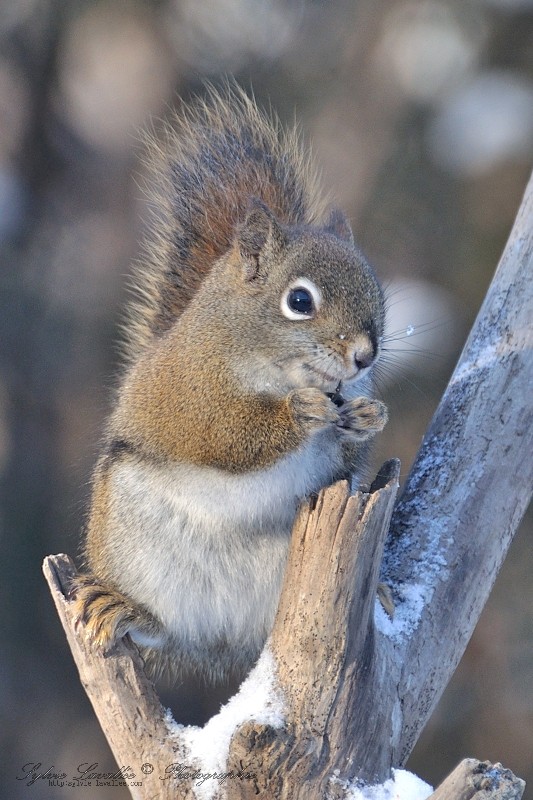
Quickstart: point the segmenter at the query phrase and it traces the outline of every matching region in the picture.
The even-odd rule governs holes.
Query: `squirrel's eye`
[[[287,298],[287,306],[294,312],[307,315],[313,312],[314,306],[313,299],[309,291],[303,288],[297,287],[289,291]]]
[[[283,295],[281,302],[281,310],[285,317],[294,321],[309,319],[314,317],[319,307],[321,299],[320,292],[313,282],[305,278],[300,278],[295,281],[287,289]]]

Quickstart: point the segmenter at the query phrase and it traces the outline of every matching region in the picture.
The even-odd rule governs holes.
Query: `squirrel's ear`
[[[236,241],[245,269],[245,280],[251,281],[262,277],[266,277],[269,259],[281,252],[286,242],[285,237],[279,222],[267,206],[260,199],[252,198],[249,203],[245,220],[237,229]]]
[[[325,226],[325,231],[334,235],[343,241],[353,246],[354,244],[354,236],[349,221],[343,212],[339,209],[333,208],[330,213],[328,220]]]

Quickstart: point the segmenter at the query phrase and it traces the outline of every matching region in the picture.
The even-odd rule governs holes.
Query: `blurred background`
[[[43,556],[61,551],[77,556],[90,475],[119,360],[117,344],[130,262],[135,257],[147,214],[139,130],[202,90],[203,82],[232,74],[289,123],[297,116],[322,168],[324,184],[350,216],[357,238],[389,290],[391,355],[379,386],[392,418],[379,443],[375,462],[399,455],[406,474],[499,260],[533,163],[533,2],[527,0],[228,0],[82,0],[0,0],[0,460],[2,561],[1,742],[3,797],[64,798],[74,791],[17,782],[22,765],[31,761],[73,772],[80,762],[98,762],[102,771],[114,771],[114,762],[87,701],[41,573]],[[533,799],[533,681],[532,516],[523,522],[470,646],[407,766],[435,785],[466,755],[501,762],[531,783],[528,796]],[[188,692],[190,719],[212,712],[201,697]],[[112,787],[93,796],[118,800],[123,790]]]

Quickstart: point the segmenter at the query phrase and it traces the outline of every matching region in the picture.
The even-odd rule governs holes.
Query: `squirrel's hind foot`
[[[122,637],[129,634],[133,641],[141,646],[152,647],[161,646],[165,638],[160,623],[148,612],[136,606],[122,593],[99,582],[93,575],[78,575],[71,585],[70,595],[76,610],[76,626],[84,625],[86,635],[97,647],[107,651]]]

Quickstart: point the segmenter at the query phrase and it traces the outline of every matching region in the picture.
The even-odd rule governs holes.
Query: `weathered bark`
[[[487,599],[511,541],[530,500],[533,484],[533,208],[533,183],[531,179],[495,276],[466,344],[409,475],[406,487],[393,515],[382,578],[394,586],[398,608],[396,630],[380,639],[380,653],[389,666],[374,688],[378,696],[388,698],[392,752],[387,737],[381,729],[384,763],[404,764],[463,653]],[[412,601],[415,586],[420,608]]]
[[[255,773],[255,780],[227,782],[226,798],[301,798],[344,797],[346,785],[355,778],[378,783],[389,777],[391,768],[403,765],[465,648],[530,497],[533,480],[533,412],[530,399],[533,382],[533,186],[531,182],[494,279],[462,355],[428,431],[393,517],[381,575],[392,588],[397,609],[392,623],[374,603],[379,569],[397,484],[397,462],[387,463],[379,489],[350,497],[347,484],[339,484],[321,493],[315,506],[303,507],[294,528],[284,587],[271,639],[279,684],[285,698],[285,726],[277,728],[248,721],[236,728],[226,766]],[[52,580],[56,599],[81,674],[119,763],[142,759],[161,766],[185,754],[179,735],[168,740],[159,702],[122,645],[105,659],[81,641],[57,582]],[[165,783],[155,796],[188,796],[190,785]],[[152,786],[134,797],[154,797]]]
[[[515,776],[510,770],[503,768],[500,763],[481,762],[475,759],[464,759],[456,768],[437,788],[427,800],[521,800],[525,787],[525,782]]]
[[[146,764],[154,765],[154,772],[146,775],[135,766],[135,779],[143,782],[141,787],[129,786],[133,800],[145,800],[156,797],[164,800],[179,797],[194,797],[193,793],[179,793],[180,789],[187,790],[187,785],[174,786],[170,780],[161,780],[165,767],[179,760],[182,754],[177,743],[171,740],[164,718],[164,712],[151,682],[146,678],[138,651],[128,640],[122,640],[107,654],[97,651],[77,627],[72,606],[68,599],[70,580],[77,572],[69,556],[59,555],[46,558],[43,569],[80,675],[81,680],[120,768]]]
[[[351,778],[355,772],[354,753],[358,746],[354,737],[363,735],[365,713],[380,715],[380,703],[367,695],[368,675],[381,667],[375,657],[374,607],[383,547],[398,486],[399,461],[390,461],[382,470],[383,486],[369,494],[359,493],[350,497],[348,483],[342,482],[321,493],[314,507],[310,504],[302,509],[294,527],[286,574],[285,585],[274,626],[271,643],[286,704],[286,724],[284,729],[266,734],[260,726],[262,737],[258,739],[258,729],[252,725],[238,731],[233,741],[228,764],[232,768],[243,761],[260,777],[254,786],[240,784],[238,798],[269,797],[272,790],[278,798],[325,797],[331,790],[332,775]],[[372,740],[366,740],[370,751],[376,745]]]

